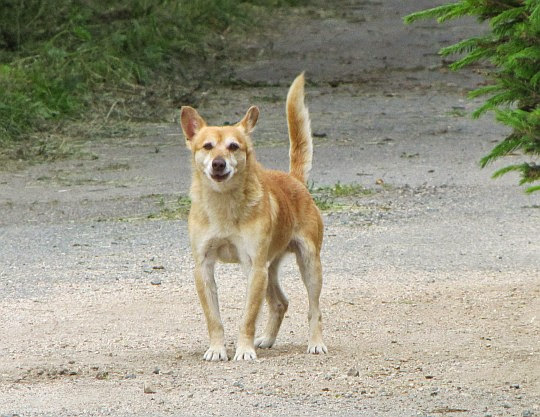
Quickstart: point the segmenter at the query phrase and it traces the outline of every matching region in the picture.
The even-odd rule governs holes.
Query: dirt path
[[[191,276],[191,262],[185,221],[169,219],[185,212],[185,198],[189,185],[189,160],[177,125],[147,126],[141,136],[88,143],[85,150],[96,157],[65,161],[0,175],[0,416],[150,416],[233,415],[448,416],[540,416],[540,244],[538,237],[540,194],[526,197],[516,185],[516,178],[490,179],[490,170],[479,170],[477,162],[505,132],[488,117],[474,122],[463,115],[476,106],[465,99],[460,88],[480,81],[474,74],[449,74],[434,52],[463,34],[473,33],[475,25],[461,24],[444,29],[429,23],[403,28],[399,18],[412,9],[396,0],[384,2],[354,0],[330,2],[326,9],[314,7],[286,16],[266,38],[248,41],[253,58],[230,70],[237,85],[207,90],[200,104],[200,112],[215,123],[235,120],[251,103],[261,106],[261,121],[255,134],[258,158],[267,166],[286,169],[288,153],[283,108],[287,85],[300,69],[308,69],[308,100],[316,136],[313,178],[317,198],[326,203],[326,237],[323,258],[325,283],[322,300],[328,356],[306,356],[306,297],[292,260],[283,266],[283,282],[292,302],[275,348],[258,351],[259,359],[252,363],[206,363],[201,360],[208,339]],[[222,267],[217,275],[229,353],[233,351],[241,311],[245,280],[237,267]],[[432,4],[424,0],[415,2],[415,9]]]

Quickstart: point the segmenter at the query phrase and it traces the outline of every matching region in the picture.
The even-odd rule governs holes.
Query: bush
[[[3,0],[0,16],[0,125],[0,145],[20,140],[67,117],[80,117],[94,101],[100,101],[109,91],[134,91],[147,84],[159,73],[171,83],[186,69],[186,63],[196,56],[200,58],[207,56],[213,42],[229,27],[234,24],[245,26],[251,23],[248,4],[271,7],[295,3],[299,0],[252,0],[248,1],[226,0],[60,0],[56,1],[28,0],[23,3],[18,0]]]
[[[476,118],[488,111],[493,111],[497,121],[511,128],[512,132],[479,161],[482,167],[495,160],[518,151],[535,159],[540,155],[540,0],[461,0],[457,2],[414,13],[404,18],[407,24],[419,19],[434,18],[441,22],[467,15],[474,16],[480,21],[489,21],[490,31],[485,35],[464,40],[454,45],[441,49],[439,53],[445,56],[462,53],[462,57],[451,65],[452,69],[457,70],[478,63],[489,63],[488,76],[493,82],[469,93],[471,98],[485,95],[489,96],[483,105],[471,115]],[[525,163],[507,166],[493,173],[494,178],[511,171],[518,171],[521,175],[520,185],[534,183],[540,180],[540,166],[535,162]],[[540,185],[530,185],[525,192],[540,191]]]

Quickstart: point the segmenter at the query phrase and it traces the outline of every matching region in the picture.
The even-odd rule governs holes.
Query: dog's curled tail
[[[290,146],[289,154],[290,160],[290,174],[306,185],[312,166],[313,144],[311,132],[310,120],[308,110],[304,103],[304,73],[301,73],[294,81],[291,86],[287,96],[286,107]]]

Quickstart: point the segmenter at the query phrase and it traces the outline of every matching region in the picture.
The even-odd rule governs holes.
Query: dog
[[[241,264],[248,278],[245,308],[239,332],[234,360],[253,360],[257,358],[255,348],[269,348],[273,346],[288,306],[288,300],[280,285],[278,275],[279,265],[288,252],[294,253],[308,294],[309,306],[308,316],[309,330],[308,353],[317,354],[328,353],[322,337],[322,321],[319,301],[322,285],[322,271],[320,257],[323,235],[323,224],[321,215],[308,190],[306,184],[312,165],[313,148],[309,114],[304,102],[304,72],[294,80],[287,95],[286,108],[290,146],[290,173],[264,169],[256,160],[251,136],[260,113],[256,106],[250,107],[240,122],[226,126],[209,126],[193,107],[185,106],[181,107],[181,125],[192,161],[191,207],[188,220],[189,235],[195,265],[194,276],[197,292],[206,320],[210,343],[203,357],[207,361],[228,360],[224,339],[224,331],[220,315],[216,282],[214,278],[215,261]],[[255,340],[256,322],[264,297],[269,307],[269,317],[263,335]]]

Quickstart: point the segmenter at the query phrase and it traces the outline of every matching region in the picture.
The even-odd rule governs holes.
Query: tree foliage
[[[532,184],[525,191],[531,192],[540,190],[540,185],[533,185],[540,180],[540,165],[536,162],[540,153],[540,0],[461,0],[456,2],[417,12],[405,17],[405,23],[410,23],[420,19],[436,18],[439,23],[464,16],[475,16],[480,22],[489,21],[490,29],[485,35],[463,40],[453,45],[441,49],[440,54],[444,56],[459,54],[460,58],[451,65],[452,69],[457,70],[479,63],[489,63],[488,76],[493,83],[470,92],[469,97],[487,96],[486,102],[471,115],[476,118],[488,111],[493,111],[497,121],[511,128],[512,132],[479,161],[482,167],[499,158],[518,152],[534,160],[532,162],[510,165],[495,172],[493,177],[498,177],[510,171],[518,171],[521,176],[520,184]]]

